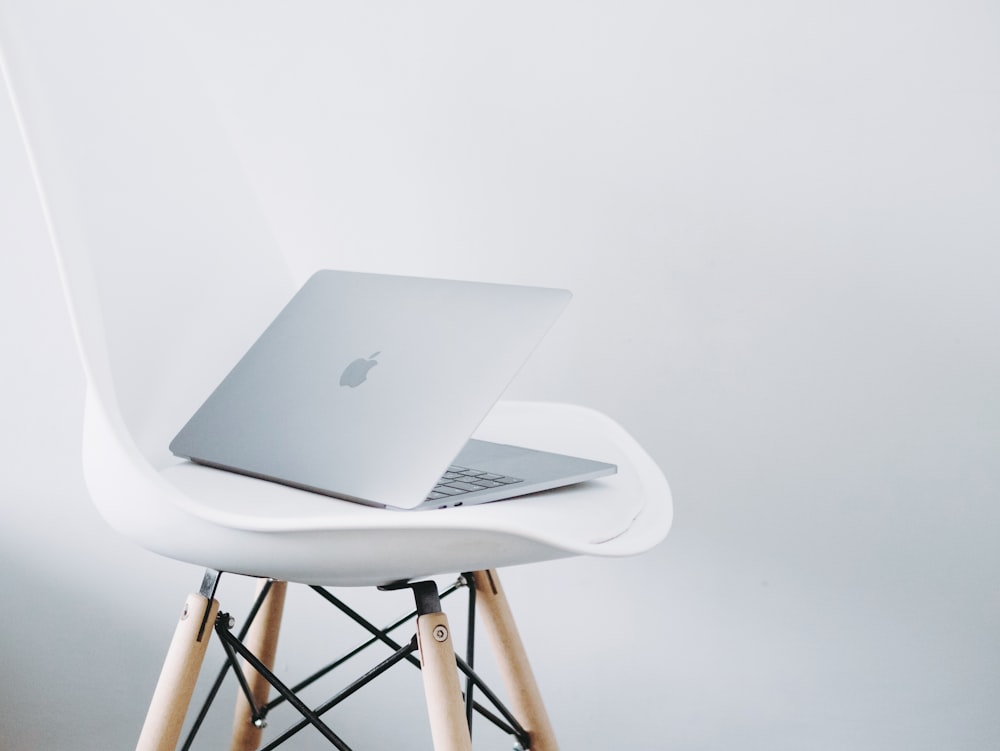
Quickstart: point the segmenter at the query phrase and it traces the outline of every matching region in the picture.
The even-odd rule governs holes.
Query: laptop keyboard
[[[439,481],[428,495],[427,500],[434,500],[449,499],[467,493],[490,488],[522,482],[522,479],[501,475],[480,470],[452,465],[448,468]]]

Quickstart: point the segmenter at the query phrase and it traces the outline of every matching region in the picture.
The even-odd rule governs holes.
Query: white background
[[[622,422],[659,462],[675,490],[675,527],[654,553],[626,561],[572,560],[507,571],[505,581],[565,749],[983,749],[1000,747],[1000,468],[1000,345],[1000,11],[990,2],[633,2],[613,3],[177,3],[171,13],[213,94],[269,221],[297,274],[330,267],[566,286],[576,300],[509,395],[590,404]],[[0,340],[3,344],[0,578],[0,749],[126,749],[133,743],[180,605],[201,572],[141,551],[109,531],[88,504],[78,463],[83,384],[40,211],[9,105],[0,102]],[[336,719],[347,741],[374,748],[429,748],[417,678],[405,674],[356,698]],[[295,672],[311,653],[329,659],[360,635],[294,592],[278,663]],[[407,605],[392,595],[356,592],[353,599],[389,616]],[[221,592],[235,611],[245,606],[247,585],[230,579]],[[484,748],[510,748],[485,729],[477,736]],[[216,728],[227,726],[232,685]]]

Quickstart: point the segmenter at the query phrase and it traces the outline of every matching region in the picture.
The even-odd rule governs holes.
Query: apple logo
[[[346,367],[340,378],[339,382],[341,386],[347,386],[354,388],[366,381],[369,370],[379,363],[374,358],[381,353],[375,351],[368,359],[360,358],[353,361]]]

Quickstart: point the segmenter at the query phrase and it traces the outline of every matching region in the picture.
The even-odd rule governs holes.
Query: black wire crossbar
[[[420,669],[420,661],[414,655],[418,648],[415,634],[405,645],[398,642],[389,635],[418,616],[418,610],[413,610],[380,629],[322,586],[311,586],[312,590],[368,632],[372,636],[289,688],[246,647],[243,643],[271,588],[272,582],[268,580],[261,588],[238,635],[232,633],[234,621],[228,613],[218,613],[214,627],[227,658],[212,684],[180,751],[189,751],[228,672],[233,673],[250,708],[250,721],[262,728],[266,726],[269,712],[287,701],[302,717],[259,751],[271,751],[310,725],[340,751],[353,751],[320,717],[391,668],[404,661]],[[467,720],[471,735],[474,713],[479,715],[516,740],[520,749],[530,750],[530,737],[511,712],[474,670],[476,602],[472,574],[465,574],[439,595],[443,599],[463,587],[468,590],[467,633],[465,659],[456,654],[456,665],[466,678],[464,696]],[[299,692],[377,643],[382,643],[394,651],[390,656],[377,664],[318,707],[310,708],[298,696]],[[262,706],[256,704],[240,658],[244,659],[249,667],[258,672],[277,692],[277,696]],[[477,688],[497,712],[492,711],[474,699],[474,692]]]
[[[303,720],[291,727],[261,751],[269,751],[289,739],[310,724],[314,726],[341,751],[352,751],[349,747],[319,718],[324,714],[403,659],[411,655],[417,648],[417,641],[415,635],[407,645],[401,647],[391,656],[374,667],[322,705],[314,709],[308,708],[291,689],[283,685],[277,677],[242,645],[227,629],[222,619],[218,619],[216,630],[224,645],[238,675],[243,672],[235,658],[237,653],[242,657],[256,670],[303,716]],[[252,701],[245,678],[240,681],[248,700]]]
[[[361,643],[341,656],[293,686],[291,690],[298,692],[304,689],[378,642],[378,638],[373,637]],[[387,634],[391,633],[412,619],[414,615],[409,613],[381,630]],[[265,705],[261,710],[268,711],[285,702],[284,697],[278,696]]]
[[[334,707],[408,656],[417,649],[417,641],[415,635],[410,644],[406,645],[352,683],[314,711],[319,717]],[[306,727],[309,723],[309,718],[307,717],[287,730],[270,744],[264,747],[259,751],[270,751]]]

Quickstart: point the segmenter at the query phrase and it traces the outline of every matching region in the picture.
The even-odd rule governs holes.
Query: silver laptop
[[[320,270],[310,278],[172,441],[171,452],[199,463],[366,504],[402,509],[435,508],[490,502],[593,479],[617,471],[613,464],[468,439],[571,298],[567,290]]]

